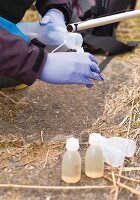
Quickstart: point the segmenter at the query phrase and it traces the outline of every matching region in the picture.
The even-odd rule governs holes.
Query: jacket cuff
[[[33,70],[33,66],[28,72],[28,74],[26,74],[25,79],[22,80],[23,83],[29,86],[33,84],[36,80],[37,78],[38,80],[40,76],[45,64],[47,60],[47,51],[46,54],[43,59],[41,65],[37,65],[39,66],[39,70],[37,72]]]
[[[46,1],[43,1],[42,4],[39,4],[37,0],[36,6],[39,12],[42,16],[43,17],[49,9],[50,9],[54,8],[59,10],[63,13],[65,18],[66,24],[68,24],[71,18],[72,10],[71,1],[65,0],[50,0]]]

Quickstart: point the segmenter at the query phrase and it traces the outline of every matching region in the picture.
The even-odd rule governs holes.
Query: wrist
[[[51,17],[55,20],[59,19],[60,20],[61,19],[64,23],[65,19],[64,14],[59,10],[54,8],[49,10],[48,10],[44,16],[50,16]]]
[[[63,13],[59,10],[55,8],[51,8],[53,9],[49,9],[46,13],[45,15],[49,13],[50,12],[55,12],[59,14],[64,18],[64,17]]]

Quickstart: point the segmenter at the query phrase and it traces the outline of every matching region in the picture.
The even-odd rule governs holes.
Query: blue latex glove
[[[87,53],[67,52],[63,53],[60,53],[48,54],[48,58],[40,76],[40,80],[42,80],[48,83],[57,84],[83,84],[87,86],[87,87],[91,87],[93,86],[92,79],[95,80],[104,80],[100,74],[100,71],[97,65],[97,63],[95,59],[91,54]]]
[[[56,9],[50,9],[44,16],[41,20],[40,23],[41,25],[45,25],[49,23],[53,23],[55,26],[59,26],[65,28],[66,28],[64,17],[63,13],[60,11]]]
[[[54,45],[62,45],[60,44],[64,43],[65,33],[67,32],[65,23],[64,18],[64,16],[62,12],[56,9],[50,9],[45,15],[40,22],[40,25],[46,27],[42,35],[43,41],[47,40],[46,41],[48,42],[44,42],[47,44]]]
[[[55,46],[61,45],[64,41],[66,31],[63,27],[53,26],[55,25],[51,23],[47,23],[49,24],[43,26],[41,25],[37,22],[21,22],[17,24],[17,27],[26,35],[32,40],[34,38],[36,38],[42,42],[49,45],[57,45]]]

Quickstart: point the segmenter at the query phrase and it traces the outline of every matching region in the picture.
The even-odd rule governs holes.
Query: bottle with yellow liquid
[[[81,177],[81,159],[79,151],[78,153],[79,145],[79,140],[75,138],[68,138],[66,142],[66,152],[64,154],[62,162],[61,175],[62,180],[67,183],[76,183],[80,181]]]
[[[88,148],[86,152],[85,159],[85,173],[88,177],[93,178],[99,178],[103,176],[104,174],[104,159],[102,149],[101,149],[99,144],[95,142],[93,136],[92,138],[92,134],[90,134],[89,137],[89,142],[90,146]]]

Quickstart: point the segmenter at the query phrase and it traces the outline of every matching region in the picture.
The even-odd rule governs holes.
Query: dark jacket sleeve
[[[0,28],[0,75],[8,76],[9,77],[17,80],[28,85],[30,85],[38,78],[39,78],[41,72],[46,61],[47,53],[45,52],[35,45],[26,43],[23,39],[18,36],[12,34],[6,30],[1,27]],[[40,56],[42,57],[40,60]]]
[[[29,8],[34,1],[35,0],[0,0],[0,17],[2,17],[14,23],[18,23],[23,17],[28,8]]]
[[[59,9],[62,13],[63,11],[63,13],[65,17],[66,23],[69,23],[72,13],[72,1],[70,0],[37,0],[36,5],[37,8],[39,12],[43,17],[47,11],[48,10],[52,8],[54,8]]]
[[[27,10],[35,0],[0,0],[0,16],[14,23],[18,23],[22,18]],[[63,12],[64,15],[67,23],[71,17],[72,10],[71,5],[71,0],[37,0],[36,2],[36,6],[41,15],[43,16],[46,12],[48,10],[51,8],[56,8]]]
[[[0,29],[0,75],[8,76],[9,77],[15,79],[28,85],[30,85],[39,77],[47,58],[47,52],[43,51],[38,46],[31,44],[27,44],[23,39],[18,36],[12,34],[5,29],[4,30],[1,26]],[[24,14],[29,7],[34,1],[35,0],[4,0],[0,0],[0,17],[2,17],[14,23],[15,23],[19,22],[22,18]],[[55,8],[61,10],[66,18],[67,22],[69,21],[71,13],[71,1],[69,0],[37,0],[36,2],[36,6],[41,15],[43,16],[48,9]]]

